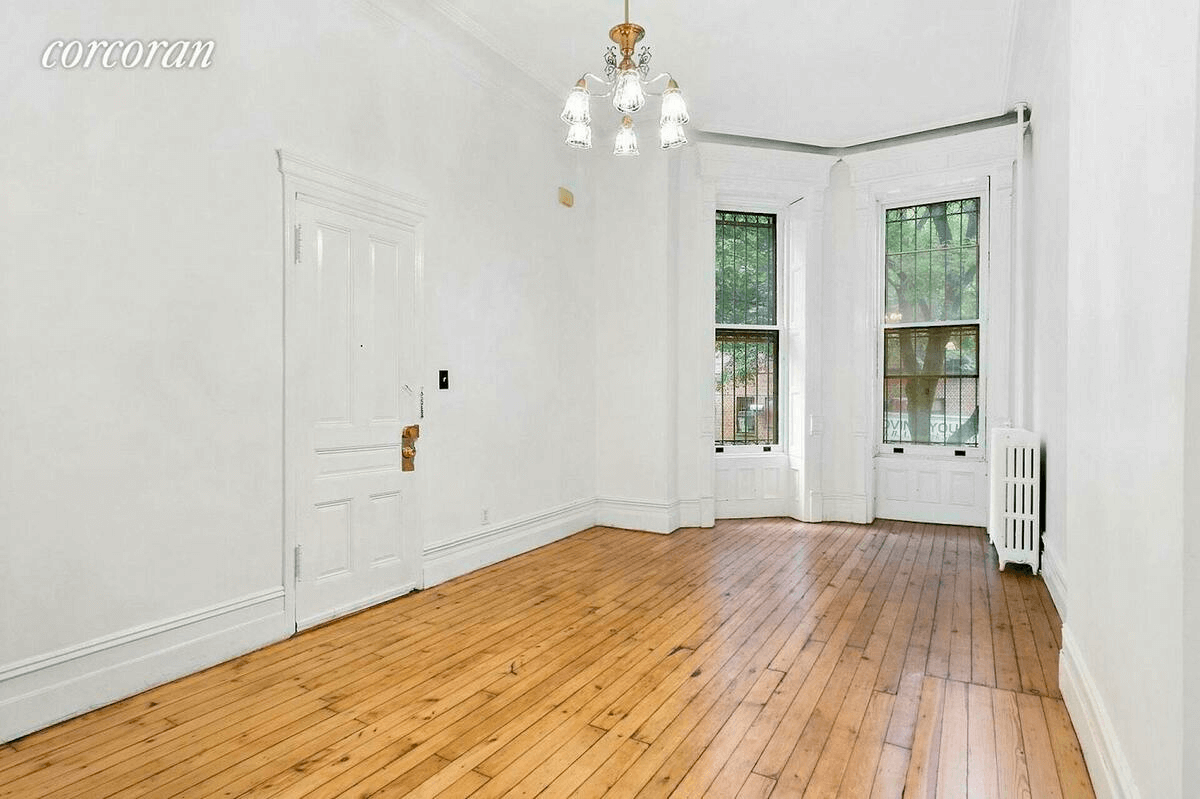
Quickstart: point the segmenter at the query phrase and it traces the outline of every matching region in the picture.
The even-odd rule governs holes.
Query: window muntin
[[[980,197],[888,209],[884,215],[883,410],[883,441],[890,444],[979,445],[980,396],[979,391],[980,316],[979,285],[979,227]]]
[[[716,339],[714,373],[715,444],[720,445],[772,445],[778,443],[779,329],[778,325],[777,220],[774,214],[734,211],[716,211]]]

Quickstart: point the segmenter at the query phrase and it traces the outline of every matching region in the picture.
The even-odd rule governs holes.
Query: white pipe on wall
[[[1024,149],[1024,138],[1028,124],[1026,120],[1029,106],[1024,102],[1017,102],[1014,109],[1017,116],[1015,168],[1013,199],[1013,268],[1012,313],[1013,335],[1011,358],[1012,370],[1012,418],[1014,426],[1021,427],[1027,425],[1027,372],[1030,359],[1027,350],[1027,304],[1026,289],[1024,208],[1026,204]]]

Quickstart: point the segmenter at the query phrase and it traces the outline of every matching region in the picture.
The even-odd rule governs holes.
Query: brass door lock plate
[[[419,425],[411,425],[404,427],[402,433],[401,451],[402,461],[402,471],[407,472],[415,471],[415,466],[414,461],[416,453],[416,441],[419,437]]]

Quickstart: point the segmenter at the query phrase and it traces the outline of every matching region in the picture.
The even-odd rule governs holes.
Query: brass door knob
[[[415,457],[416,451],[414,447],[408,446],[404,446],[402,449],[402,457],[406,459],[411,459]]]

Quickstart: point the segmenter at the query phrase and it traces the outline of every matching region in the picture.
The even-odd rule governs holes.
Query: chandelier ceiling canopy
[[[649,77],[650,48],[643,45],[634,60],[636,44],[644,38],[646,29],[629,21],[629,2],[625,0],[625,21],[613,27],[608,34],[616,45],[608,48],[604,58],[606,65],[603,78],[587,71],[577,82],[568,95],[561,117],[568,126],[566,145],[587,150],[592,146],[590,102],[592,97],[612,97],[613,107],[623,117],[615,139],[614,155],[635,156],[639,154],[637,136],[633,126],[633,116],[644,107],[648,96],[661,96],[659,128],[661,147],[665,149],[678,147],[687,143],[683,127],[689,120],[686,104],[678,85],[669,72]],[[653,91],[652,87],[665,80],[662,91]]]

